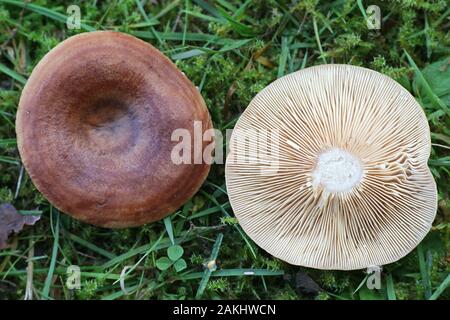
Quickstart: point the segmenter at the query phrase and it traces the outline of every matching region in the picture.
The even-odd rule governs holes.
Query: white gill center
[[[348,152],[337,148],[328,150],[319,155],[316,166],[312,174],[312,185],[315,187],[322,186],[327,191],[331,193],[350,191],[355,185],[359,183],[362,177],[363,171],[361,164],[358,158]]]

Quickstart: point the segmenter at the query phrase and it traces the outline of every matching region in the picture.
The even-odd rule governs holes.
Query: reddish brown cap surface
[[[176,210],[197,191],[209,172],[209,164],[174,164],[171,160],[172,149],[178,142],[170,140],[174,129],[185,128],[194,136],[194,121],[203,121],[203,131],[212,127],[208,111],[204,102],[196,87],[181,73],[171,61],[151,45],[132,36],[117,32],[101,31],[81,34],[67,39],[52,50],[38,63],[23,90],[18,109],[16,124],[18,147],[23,162],[34,184],[54,206],[78,219],[100,226],[120,228],[140,225],[160,219]]]

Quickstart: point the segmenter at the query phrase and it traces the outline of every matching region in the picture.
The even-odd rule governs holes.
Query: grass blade
[[[217,8],[205,1],[201,0],[194,0],[195,3],[200,7],[206,11],[210,13],[216,17],[224,20]]]
[[[388,274],[386,281],[387,289],[387,294],[388,300],[396,300],[396,296],[394,286],[393,277],[392,279],[392,274]]]
[[[425,299],[429,299],[431,295],[431,283],[427,266],[426,265],[424,250],[422,243],[420,244],[419,244],[417,248],[419,260],[419,266],[423,285],[425,290]]]
[[[319,34],[318,30],[317,23],[315,16],[313,16],[313,24],[314,32],[318,48],[321,55],[321,57],[324,63],[328,63],[327,62],[324,55],[323,49],[321,43]]]
[[[17,144],[17,140],[14,138],[10,138],[12,139],[0,139],[0,146],[3,147],[15,146]]]
[[[407,58],[409,63],[413,69],[417,78],[421,84],[423,88],[425,93],[428,97],[434,106],[438,108],[443,110],[446,114],[450,116],[450,110],[440,98],[434,93],[423,75],[411,57],[405,49],[404,52]]]
[[[435,291],[430,297],[429,300],[435,300],[447,289],[450,284],[450,275],[447,275],[447,277],[445,279],[439,286]]]
[[[117,256],[113,254],[89,242],[71,233],[68,233],[68,237],[75,242],[91,250],[92,251],[97,253],[107,258],[112,259],[116,257]]]
[[[213,263],[214,267],[213,268],[207,267],[203,273],[203,275],[195,297],[197,299],[201,298],[203,294],[211,275],[215,270],[215,261],[217,258],[223,238],[223,234],[221,232],[217,237],[214,245],[212,251],[209,261],[209,263]]]
[[[21,83],[21,84],[25,84],[27,80],[26,78],[19,74],[15,71],[0,63],[0,72],[2,72],[15,80]]]
[[[226,209],[230,208],[230,206],[229,202],[227,202],[220,206],[215,206],[198,212],[187,218],[187,220],[192,220],[198,218],[218,212],[222,211],[222,209]]]
[[[360,10],[363,16],[366,21],[368,20],[368,17],[363,4],[362,1],[363,0],[357,0],[357,3],[358,7]]]
[[[54,239],[51,260],[49,268],[42,293],[43,299],[50,299],[49,295],[50,289],[52,283],[53,277],[55,271],[56,261],[58,253],[59,240],[60,216],[59,212],[55,209],[55,214],[53,214],[53,207],[50,207],[50,216],[52,221],[54,216],[56,217],[56,220],[54,229],[52,228]]]
[[[284,76],[285,72],[287,59],[288,57],[289,49],[288,44],[287,37],[282,37],[281,48],[281,52],[279,60],[278,74],[277,77],[279,78],[283,76]]]
[[[9,164],[20,165],[20,161],[17,159],[13,157],[5,156],[0,156],[0,162],[8,163]]]
[[[156,39],[157,37],[164,40],[183,41],[181,40],[196,42],[207,42],[218,45],[225,45],[231,42],[236,41],[228,38],[222,38],[218,36],[202,33],[193,33],[173,32],[161,32],[155,31],[155,33],[150,32],[146,31],[133,31],[129,33],[143,39]]]
[[[358,286],[352,293],[352,295],[354,295],[362,288],[365,283],[366,285],[367,280],[369,276],[369,274],[367,274],[363,279]]]
[[[249,268],[247,269],[224,269],[213,271],[210,276],[213,277],[232,277],[253,276],[280,276],[284,275],[284,271],[282,270],[253,269]],[[180,280],[190,280],[195,279],[202,278],[205,272],[195,272],[193,273],[188,273],[178,278]]]
[[[172,244],[173,245],[175,245],[174,235],[173,232],[173,228],[171,218],[169,215],[168,217],[164,218],[164,223],[167,233]]]
[[[41,215],[42,213],[42,211],[40,210],[18,210],[19,213],[23,215]]]

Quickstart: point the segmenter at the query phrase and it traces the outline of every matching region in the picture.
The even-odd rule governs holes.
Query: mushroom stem
[[[354,155],[339,148],[334,148],[321,153],[318,157],[317,163],[312,175],[312,186],[316,188],[321,186],[330,193],[348,192],[349,191],[360,182],[363,175],[363,171],[361,161]]]

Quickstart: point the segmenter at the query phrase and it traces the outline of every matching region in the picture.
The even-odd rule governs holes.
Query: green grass
[[[289,1],[218,0],[214,1],[192,0],[144,1],[140,0],[112,1],[39,1],[0,0],[0,203],[11,202],[23,214],[41,214],[41,220],[12,238],[10,248],[0,251],[0,299],[24,299],[27,281],[32,280],[33,298],[40,299],[191,299],[197,298],[242,299],[450,299],[449,291],[450,139],[450,13],[446,1],[358,1],[346,0],[326,1],[306,0],[294,5]],[[233,127],[240,114],[256,94],[276,78],[303,68],[325,63],[344,63],[368,67],[394,78],[415,96],[427,115],[432,133],[432,151],[429,163],[439,190],[439,209],[433,229],[416,250],[397,262],[384,266],[380,290],[371,291],[364,286],[367,275],[362,271],[345,272],[316,270],[292,266],[274,258],[256,246],[244,233],[234,217],[226,193],[223,165],[214,165],[206,182],[192,199],[167,219],[138,228],[122,230],[106,230],[84,224],[56,211],[37,191],[22,168],[16,145],[14,120],[21,91],[33,68],[46,52],[71,35],[92,30],[116,30],[132,34],[154,45],[171,58],[199,88],[207,104],[216,129],[224,130]],[[174,245],[182,246],[187,268],[179,272],[172,268],[162,271],[156,267],[156,261],[167,255],[167,249]],[[83,22],[80,30],[68,30],[65,25],[67,7],[70,3],[80,5]],[[368,30],[364,18],[368,4],[379,5],[382,16],[382,30]],[[79,265],[82,273],[81,290],[66,290],[67,269],[71,265]],[[304,272],[323,289],[316,295],[306,293],[296,279],[298,272]],[[124,294],[120,287],[120,276],[126,266],[125,285],[130,294]],[[25,268],[32,264],[32,274]]]

